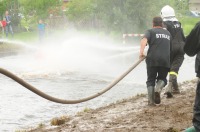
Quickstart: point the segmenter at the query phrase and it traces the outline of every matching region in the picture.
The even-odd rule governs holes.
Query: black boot
[[[148,105],[154,106],[155,104],[154,105],[155,99],[154,90],[154,86],[149,86],[148,88],[147,86],[148,94]]]
[[[155,102],[156,104],[160,104],[161,101],[160,94],[162,90],[165,85],[165,82],[162,80],[158,80],[157,85],[156,83],[155,94]]]

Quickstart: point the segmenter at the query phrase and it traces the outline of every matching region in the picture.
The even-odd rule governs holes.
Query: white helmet
[[[162,18],[165,19],[163,18],[170,17],[175,17],[175,13],[173,8],[168,5],[164,6],[161,10],[161,14],[160,12]]]

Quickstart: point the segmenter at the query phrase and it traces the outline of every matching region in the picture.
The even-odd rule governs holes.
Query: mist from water
[[[17,58],[14,63],[12,57],[9,57],[5,60],[1,60],[1,66],[18,73],[21,77],[51,77],[53,76],[71,73],[82,73],[86,75],[89,74],[97,74],[101,76],[107,76],[112,78],[116,78],[124,72],[138,60],[139,50],[140,45],[139,42],[135,42],[132,44],[122,44],[122,42],[117,42],[107,37],[94,34],[89,34],[83,33],[73,30],[69,30],[63,33],[50,35],[44,41],[40,42],[34,42],[26,43],[18,41],[7,41],[9,43],[21,46],[25,48],[24,53],[19,53]],[[193,76],[195,77],[193,69],[194,65],[194,59],[186,57],[182,67],[180,69],[180,75],[181,81],[189,79]],[[131,74],[133,74],[129,78],[130,81],[133,80],[138,83],[145,85],[146,77],[146,66],[143,61],[139,66],[134,69]],[[187,70],[188,65],[187,64],[189,61],[191,69]]]
[[[32,42],[26,43],[13,40],[6,40],[6,43],[23,47],[17,55],[2,57],[0,59],[0,67],[4,68],[17,75],[40,90],[50,95],[64,99],[79,99],[96,93],[100,91],[108,85],[112,81],[124,72],[138,60],[139,47],[136,43],[133,45],[125,45],[121,43],[117,43],[109,38],[93,34],[94,35],[89,35],[75,31],[67,31],[64,33],[50,36],[41,42]],[[91,108],[96,108],[126,97],[132,96],[135,94],[143,92],[145,83],[137,82],[142,76],[146,74],[145,69],[142,73],[139,69],[144,69],[144,62],[133,73],[134,78],[130,77],[125,79],[111,90],[100,97],[83,103],[71,105],[65,105],[53,103],[41,98],[17,84],[12,80],[1,75],[0,78],[6,85],[1,82],[1,96],[2,98],[1,109],[2,116],[0,120],[2,127],[0,130],[6,130],[10,131],[19,128],[27,126],[36,125],[44,121],[52,119],[53,117],[75,113],[86,107]]]
[[[121,43],[117,43],[112,40],[108,38],[96,35],[88,35],[75,31],[68,31],[58,35],[51,36],[47,38],[43,41],[39,43],[39,42],[28,44],[30,43],[25,43],[18,41],[8,41],[8,43],[15,44],[24,47],[25,49],[23,53],[18,54],[18,60],[13,61],[12,57],[6,59],[4,63],[6,65],[8,69],[11,69],[24,75],[27,74],[61,74],[71,72],[80,72],[94,74],[102,74],[110,76],[115,76],[120,74],[124,71],[135,62],[138,60],[139,46],[135,46],[125,45]]]

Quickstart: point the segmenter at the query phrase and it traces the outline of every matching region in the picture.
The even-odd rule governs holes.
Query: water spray
[[[113,81],[105,88],[101,91],[95,94],[88,97],[76,100],[66,100],[53,97],[39,90],[25,81],[14,74],[2,68],[0,68],[0,73],[12,79],[23,86],[29,90],[42,97],[50,101],[63,104],[75,104],[87,101],[95,98],[103,94],[112,88],[118,83],[126,76],[136,67],[147,57],[142,57],[144,58],[140,58],[137,62],[121,75]]]

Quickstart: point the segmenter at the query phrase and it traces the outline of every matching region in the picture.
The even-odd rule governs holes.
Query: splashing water
[[[112,74],[116,75],[125,70],[127,63],[130,64],[139,59],[133,56],[138,56],[139,46],[131,46],[114,43],[108,39],[104,39],[101,37],[93,35],[88,36],[77,33],[66,32],[66,33],[55,38],[54,40],[53,37],[49,38],[41,43],[32,44],[28,44],[18,41],[11,41],[5,40],[5,42],[22,46],[33,51],[29,52],[24,52],[23,54],[19,54],[19,59],[14,62],[17,66],[10,67],[9,69],[14,69],[17,71],[23,72],[23,74],[37,74],[35,73],[42,74],[52,74],[54,73],[59,74],[67,72],[72,72],[76,71],[81,72],[97,73],[106,74]],[[6,61],[7,65],[9,62],[9,58],[7,63]],[[13,63],[13,61],[9,63]]]
[[[8,58],[2,62],[2,66],[8,69],[11,69],[17,72],[22,76],[28,75],[33,77],[42,76],[50,76],[57,75],[74,72],[78,72],[96,74],[105,75],[113,77],[117,76],[126,70],[131,65],[138,60],[139,48],[139,42],[132,45],[125,45],[121,43],[117,43],[105,37],[101,37],[97,35],[88,35],[84,34],[74,31],[65,31],[67,32],[58,35],[50,36],[44,41],[37,43],[28,44],[23,42],[18,41],[2,40],[7,43],[8,43],[22,46],[26,48],[28,52],[24,52],[18,55],[18,59],[13,61],[12,57]],[[143,62],[137,69],[133,71],[133,74],[139,75],[140,79],[135,79],[143,84],[146,77],[146,70],[145,65]]]

